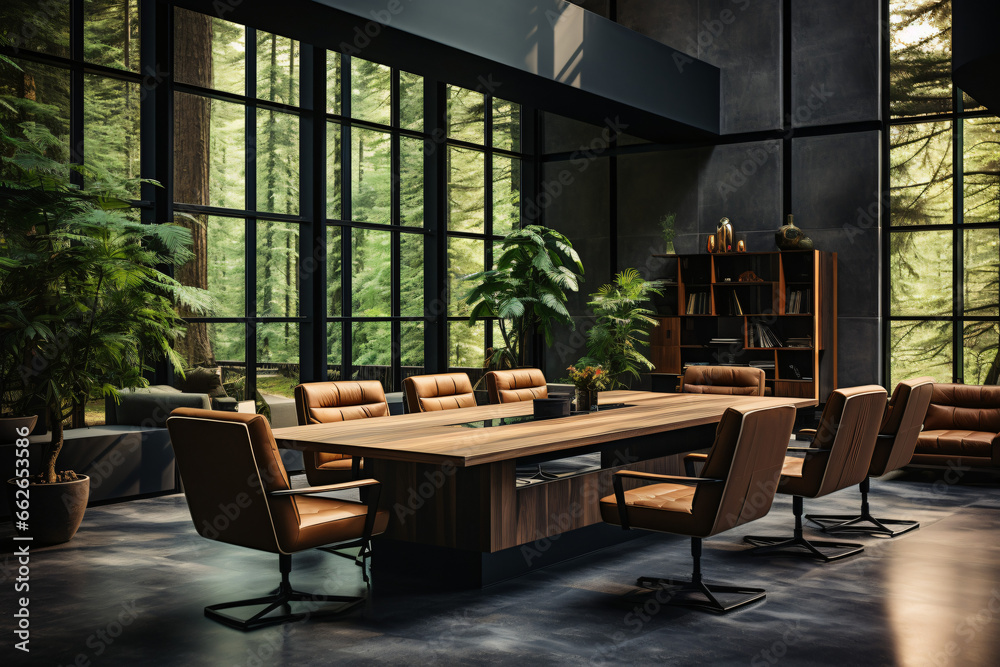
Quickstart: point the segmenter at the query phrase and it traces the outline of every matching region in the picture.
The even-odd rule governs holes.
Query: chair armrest
[[[690,453],[684,456],[684,461],[705,461],[708,457],[708,453]]]
[[[381,484],[378,480],[369,478],[369,479],[356,480],[342,483],[305,488],[270,491],[268,495],[275,496],[305,495],[319,493],[349,489]]]
[[[655,481],[670,481],[684,483],[722,482],[725,480],[712,478],[704,478],[689,476],[680,476],[625,470],[615,472],[615,478],[625,477]]]
[[[803,447],[789,446],[786,451],[799,452],[810,452],[829,451],[827,450],[823,450],[819,448],[811,447]]]
[[[817,429],[813,429],[809,428],[811,429],[802,429],[797,433],[800,435],[808,435],[815,436],[817,432]]]
[[[689,477],[695,477],[695,473],[694,464],[697,462],[706,462],[709,454],[703,453],[689,453],[683,459],[685,474]]]

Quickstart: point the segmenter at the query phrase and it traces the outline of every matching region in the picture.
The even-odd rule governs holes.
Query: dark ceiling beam
[[[1000,3],[996,0],[953,0],[952,39],[952,78],[955,84],[996,115],[1000,115],[1000,41],[996,31],[1000,25]]]

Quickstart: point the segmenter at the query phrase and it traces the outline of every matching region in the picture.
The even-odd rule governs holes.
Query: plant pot
[[[576,412],[589,412],[597,410],[599,392],[595,390],[576,388],[575,398]]]
[[[89,500],[90,480],[89,476],[81,475],[80,479],[67,482],[59,482],[52,484],[29,484],[27,488],[28,500],[27,530],[19,529],[18,513],[22,511],[18,507],[17,503],[24,500],[24,493],[18,494],[21,489],[16,483],[16,478],[7,481],[7,492],[18,536],[31,536],[33,546],[41,546],[59,544],[69,541],[76,533],[82,521]]]
[[[27,426],[29,435],[33,431],[38,419],[37,415],[24,417],[6,417],[0,418],[0,444],[11,444],[15,443],[17,439],[23,437],[17,432]]]

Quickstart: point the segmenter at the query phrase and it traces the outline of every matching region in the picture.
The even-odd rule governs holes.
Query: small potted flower
[[[575,387],[577,412],[597,410],[598,402],[598,393],[607,387],[611,376],[599,365],[588,365],[583,360],[575,365],[567,368],[569,375],[569,380]]]

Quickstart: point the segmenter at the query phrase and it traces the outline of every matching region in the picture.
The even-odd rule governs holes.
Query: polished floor
[[[945,478],[940,474],[912,473],[873,483],[872,501],[877,515],[921,520],[921,529],[892,540],[860,536],[867,551],[845,561],[823,564],[788,558],[750,557],[740,541],[744,534],[784,534],[792,529],[791,500],[780,495],[767,518],[705,541],[705,579],[766,587],[767,600],[725,616],[626,600],[637,575],[687,576],[690,570],[689,541],[675,536],[652,535],[479,591],[447,592],[425,587],[404,591],[375,583],[367,606],[344,618],[267,628],[246,634],[216,624],[201,615],[204,605],[265,593],[277,584],[276,557],[199,538],[180,495],[90,508],[78,535],[66,545],[33,550],[30,562],[30,655],[15,650],[11,612],[18,567],[7,540],[2,559],[1,661],[6,665],[244,665],[516,664],[933,665],[1000,665],[1000,482],[971,474]],[[316,551],[295,557],[292,585],[311,592],[363,591],[359,569],[345,560]],[[848,512],[857,508],[859,495],[847,490],[806,504],[806,512]]]

